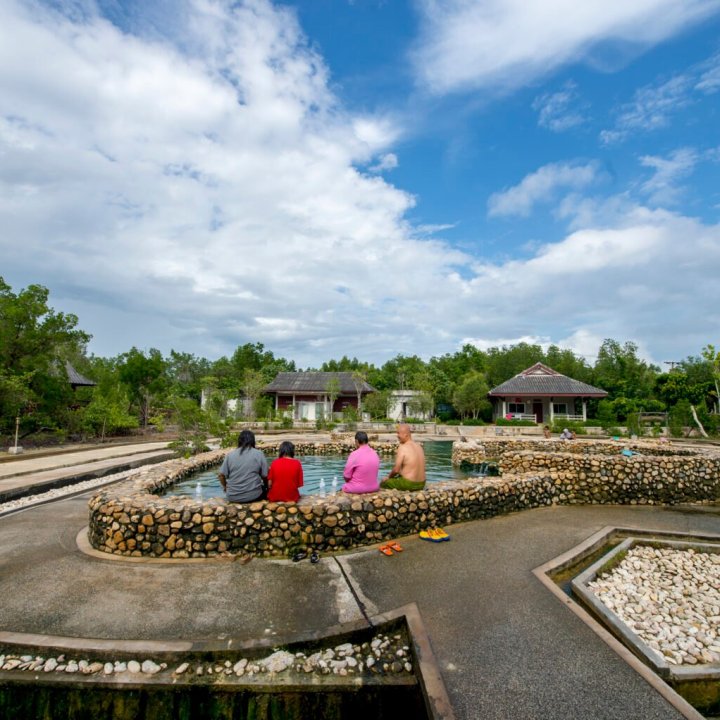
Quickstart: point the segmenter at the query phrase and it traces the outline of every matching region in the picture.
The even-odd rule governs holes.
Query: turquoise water
[[[343,483],[342,473],[348,456],[318,455],[296,456],[303,465],[304,485],[300,490],[301,495],[305,495],[328,494],[340,489]],[[477,477],[479,473],[474,466],[462,468],[454,467],[451,462],[452,441],[431,441],[423,443],[426,457],[426,474],[428,483],[444,480],[460,480],[469,477]],[[164,494],[174,496],[189,495],[198,499],[206,499],[212,497],[223,497],[223,492],[217,477],[218,467],[198,472],[169,488]],[[395,458],[381,456],[380,477],[384,477],[392,467]]]

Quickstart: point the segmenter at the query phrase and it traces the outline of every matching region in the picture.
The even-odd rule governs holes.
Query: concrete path
[[[58,454],[26,457],[22,456],[0,464],[0,502],[67,484],[71,479],[82,480],[99,477],[167,459],[174,456],[173,452],[167,448],[168,442],[154,442],[127,445],[99,446],[90,449]]]
[[[0,520],[0,641],[5,633],[32,633],[127,640],[285,639],[417,602],[458,719],[518,719],[673,720],[682,716],[538,581],[531,571],[608,525],[689,532],[720,532],[720,517],[713,513],[646,507],[554,507],[452,526],[452,542],[431,545],[414,537],[401,540],[405,552],[387,558],[374,549],[322,559],[317,563],[256,559],[245,565],[237,561],[124,561],[89,555],[78,549],[77,536],[87,522],[87,495],[25,510]]]

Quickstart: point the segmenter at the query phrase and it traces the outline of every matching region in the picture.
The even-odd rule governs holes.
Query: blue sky
[[[81,326],[93,334],[90,351],[107,356],[135,347],[187,350],[213,359],[255,340],[306,367],[346,353],[379,363],[399,353],[430,356],[454,351],[467,341],[484,348],[523,340],[572,348],[592,361],[603,338],[634,341],[651,361],[679,360],[720,339],[720,0],[641,0],[574,3],[567,0],[308,0],[304,2],[185,0],[34,2],[0,1],[0,273],[16,290],[34,281],[49,286],[54,307],[79,314]]]

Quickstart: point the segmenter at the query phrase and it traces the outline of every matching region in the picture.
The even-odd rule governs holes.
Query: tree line
[[[201,433],[211,429],[212,421],[228,423],[227,400],[243,397],[238,413],[258,418],[273,419],[273,403],[261,391],[279,372],[299,370],[293,360],[276,356],[261,343],[244,343],[230,355],[212,361],[190,353],[172,350],[166,357],[157,349],[141,350],[135,347],[112,358],[99,357],[86,351],[90,336],[79,328],[76,315],[57,312],[50,307],[48,289],[35,284],[16,292],[0,277],[0,433],[10,437],[19,417],[21,436],[42,431],[68,436],[101,437],[150,426],[161,428],[169,423]],[[416,355],[398,355],[380,366],[345,356],[305,370],[346,371],[378,390],[364,399],[363,410],[378,419],[386,416],[390,391],[408,389],[418,391],[409,408],[411,414],[432,415],[443,421],[487,422],[492,417],[488,391],[539,361],[565,375],[608,391],[608,399],[590,402],[589,415],[606,426],[627,424],[637,413],[667,412],[673,424],[681,428],[698,421],[711,434],[720,432],[720,351],[712,344],[666,370],[640,359],[636,343],[605,339],[593,363],[565,348],[524,343],[481,350],[467,343],[458,351],[424,360]],[[93,387],[71,388],[65,370],[67,363],[97,384]]]

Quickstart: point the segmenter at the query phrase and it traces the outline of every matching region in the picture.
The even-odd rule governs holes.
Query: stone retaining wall
[[[540,439],[536,440],[507,438],[509,439],[481,439],[466,441],[457,441],[453,444],[452,461],[457,466],[463,461],[475,464],[492,459],[501,459],[505,454],[526,451],[544,453],[560,453],[580,455],[618,456],[623,448],[628,448],[645,456],[675,456],[690,457],[696,455],[697,451],[649,441],[631,441],[619,442],[607,440],[585,440],[564,441],[557,439]]]
[[[152,494],[196,469],[218,464],[225,451],[208,453],[189,460],[174,460],[140,471],[132,480],[100,490],[90,501],[89,537],[93,547],[112,554],[174,558],[208,557],[226,554],[246,554],[266,557],[293,554],[297,549],[311,547],[322,552],[362,546],[414,533],[427,527],[483,518],[544,505],[588,503],[657,504],[719,499],[720,495],[720,454],[682,451],[682,456],[636,456],[631,458],[574,452],[530,453],[515,441],[505,441],[503,449],[491,448],[495,457],[499,457],[505,473],[502,477],[430,483],[423,492],[382,491],[360,496],[338,495],[302,498],[298,504],[270,503],[232,504],[220,498],[199,502],[190,498],[160,496]],[[560,448],[545,441],[544,448]]]

